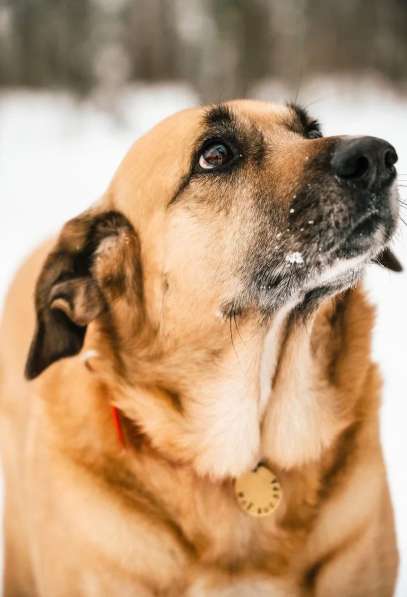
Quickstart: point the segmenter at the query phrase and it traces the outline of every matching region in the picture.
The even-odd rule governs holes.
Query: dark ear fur
[[[92,265],[96,257],[95,253],[103,240],[116,234],[118,229],[132,228],[125,217],[116,212],[106,212],[98,215],[87,213],[70,221],[64,226],[55,249],[47,258],[36,285],[35,300],[37,319],[36,328],[27,359],[25,373],[27,379],[33,379],[54,362],[64,357],[72,356],[80,352],[84,341],[87,325],[108,308],[103,294],[92,272]]]
[[[397,272],[402,272],[403,268],[399,260],[390,249],[387,247],[376,257],[375,262],[384,267],[392,271]]]

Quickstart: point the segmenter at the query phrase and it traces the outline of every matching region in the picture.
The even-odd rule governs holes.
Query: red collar
[[[111,406],[113,422],[115,429],[117,437],[119,443],[122,448],[127,448],[127,444],[126,439],[123,428],[121,415],[120,411],[116,406]]]

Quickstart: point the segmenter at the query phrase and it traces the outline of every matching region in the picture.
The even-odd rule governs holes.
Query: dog
[[[23,264],[8,293],[1,331],[0,437],[6,487],[5,516],[5,597],[206,596],[391,596],[394,590],[398,561],[393,516],[379,436],[380,373],[369,355],[374,313],[363,292],[362,274],[373,261],[398,272],[402,267],[388,247],[397,225],[396,152],[388,142],[374,137],[323,136],[318,122],[299,106],[242,100],[186,110],[168,118],[136,142],[122,162],[105,194],[84,213],[65,224],[58,238],[44,244]]]

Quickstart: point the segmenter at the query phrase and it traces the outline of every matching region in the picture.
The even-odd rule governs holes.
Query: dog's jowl
[[[137,595],[391,597],[398,569],[392,512],[378,431],[381,379],[369,353],[374,314],[365,297],[361,280],[367,267],[380,265],[398,271],[402,267],[388,247],[397,225],[396,150],[386,141],[373,137],[323,136],[319,123],[298,106],[240,101],[188,110],[166,119],[134,144],[99,201],[64,226],[59,236],[39,248],[20,269],[8,294],[0,337],[0,441],[6,481],[5,534],[5,597],[96,597]]]

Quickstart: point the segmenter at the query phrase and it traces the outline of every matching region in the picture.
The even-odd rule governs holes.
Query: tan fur
[[[294,304],[276,314],[266,330],[255,312],[248,312],[235,332],[219,314],[220,300],[231,298],[241,282],[229,273],[242,254],[246,232],[241,226],[242,202],[215,216],[200,199],[198,182],[188,194],[194,210],[183,205],[167,208],[187,170],[192,143],[200,133],[202,110],[188,110],[163,122],[135,144],[123,162],[105,195],[85,218],[112,209],[122,212],[134,227],[138,239],[125,230],[99,244],[92,272],[110,308],[89,325],[82,354],[57,362],[32,383],[23,379],[24,361],[34,329],[33,288],[43,263],[54,243],[43,246],[29,258],[18,273],[7,298],[0,339],[0,440],[6,480],[6,556],[5,597],[100,597],[108,595],[270,596],[391,596],[395,582],[397,559],[392,514],[378,432],[380,377],[369,356],[373,314],[360,286],[324,300],[305,322],[289,317]],[[247,124],[254,122],[274,147],[274,165],[258,177],[270,178],[285,204],[299,184],[309,155],[321,150],[325,141],[307,142],[285,128],[290,109],[252,102],[233,102],[231,106]],[[240,510],[233,494],[233,479],[265,460],[282,482],[283,501],[272,516],[255,520]],[[66,226],[58,243],[80,247],[84,236],[81,219]],[[120,446],[111,418],[112,403],[120,409],[128,447]],[[252,200],[249,187],[254,175],[248,172],[248,186],[239,190],[250,214]]]

